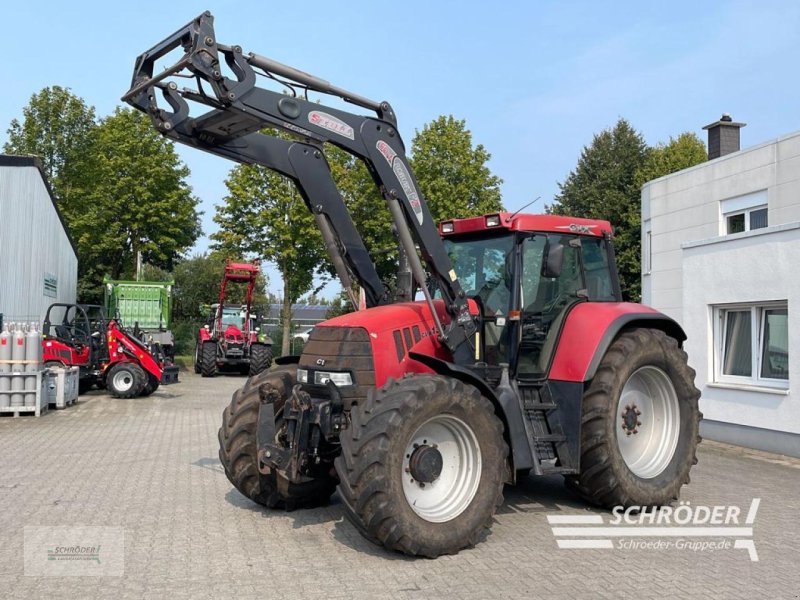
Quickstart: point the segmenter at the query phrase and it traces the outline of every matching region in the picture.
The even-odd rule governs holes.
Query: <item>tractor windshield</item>
[[[245,317],[245,311],[239,307],[224,307],[221,320],[223,329],[225,329],[230,326],[243,330]],[[250,330],[255,331],[257,325],[255,316],[251,315],[250,320]]]
[[[514,235],[509,233],[488,238],[463,238],[459,239],[447,238],[444,242],[455,271],[467,295],[474,298],[481,304],[484,318],[484,333],[485,361],[490,364],[496,364],[507,361],[508,347],[508,322],[507,318],[510,307],[514,282]]]

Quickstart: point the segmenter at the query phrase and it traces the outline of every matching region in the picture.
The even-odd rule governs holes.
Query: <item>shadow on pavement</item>
[[[269,509],[252,502],[232,486],[225,496],[227,502],[238,508],[256,513],[262,518],[290,517],[293,529],[333,522],[333,536],[339,542],[356,551],[385,559],[406,561],[413,559],[404,555],[388,551],[364,538],[351,522],[346,517],[337,493],[333,495],[328,505],[311,508],[300,508],[289,511],[282,509]],[[558,476],[547,476],[543,477],[521,477],[516,486],[506,486],[504,490],[504,501],[497,512],[497,516],[518,513],[556,513],[565,508],[569,510],[586,511],[594,509],[572,494],[566,487],[562,478]],[[204,458],[196,461],[193,465],[221,472],[222,468],[217,459]],[[481,541],[492,535],[489,530]]]

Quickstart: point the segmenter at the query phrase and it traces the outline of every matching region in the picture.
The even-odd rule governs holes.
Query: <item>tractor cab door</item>
[[[545,376],[556,347],[562,326],[571,308],[578,303],[588,301],[617,301],[609,266],[609,254],[604,239],[573,235],[551,234],[536,234],[522,240],[520,289],[521,323],[517,361],[517,375],[523,378],[537,379]]]

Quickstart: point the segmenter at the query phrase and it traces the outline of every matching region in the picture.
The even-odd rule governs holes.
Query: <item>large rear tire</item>
[[[250,350],[249,376],[252,377],[269,369],[272,362],[273,356],[271,347],[264,344],[252,344]]]
[[[147,381],[145,372],[138,364],[121,362],[112,366],[105,377],[107,388],[111,395],[117,398],[134,398],[140,396],[145,387]]]
[[[204,341],[200,349],[200,357],[201,373],[202,377],[214,377],[217,373],[217,344],[212,341]]]
[[[454,379],[436,375],[417,375],[397,381],[391,380],[381,389],[370,391],[365,404],[352,407],[350,427],[341,434],[342,452],[335,462],[340,481],[338,490],[348,516],[355,526],[371,541],[405,554],[432,557],[454,553],[476,544],[491,526],[493,516],[503,499],[502,490],[507,470],[508,448],[503,437],[503,427],[490,402],[473,387]]]
[[[193,366],[195,374],[201,374],[201,363],[200,354],[201,342],[198,340],[196,344],[194,356],[194,364]]]
[[[336,481],[332,478],[319,479],[303,484],[290,484],[286,493],[279,493],[275,474],[265,475],[259,472],[258,468],[256,431],[260,406],[259,389],[263,386],[272,386],[278,393],[279,399],[274,405],[276,417],[276,431],[280,433],[283,406],[296,382],[296,365],[288,365],[261,373],[249,379],[245,385],[234,393],[229,405],[223,412],[223,422],[218,432],[219,446],[219,457],[227,477],[237,490],[252,501],[269,508],[283,507],[289,510],[305,506],[316,506],[328,502],[335,489]]]
[[[695,371],[688,366],[686,353],[679,347],[675,339],[656,329],[637,328],[623,333],[612,343],[599,365],[595,376],[584,394],[582,404],[581,456],[580,475],[567,477],[567,484],[582,497],[593,504],[609,508],[617,506],[661,506],[677,500],[682,486],[689,483],[691,467],[697,462],[696,449],[700,441],[699,424],[702,417],[698,405],[700,394],[694,384]]]

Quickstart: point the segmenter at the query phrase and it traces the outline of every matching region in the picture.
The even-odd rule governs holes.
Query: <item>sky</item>
[[[19,118],[31,95],[52,84],[67,87],[95,108],[99,117],[110,115],[129,86],[135,58],[205,10],[213,12],[218,40],[302,69],[369,98],[390,101],[398,117],[400,132],[409,148],[414,132],[443,113],[465,120],[475,142],[491,152],[490,169],[501,178],[504,207],[514,211],[539,196],[543,197],[529,210],[539,213],[553,198],[593,135],[624,117],[653,145],[690,130],[706,140],[702,127],[726,113],[748,124],[742,131],[742,147],[752,146],[800,129],[800,82],[795,79],[800,48],[800,3],[795,1],[727,2],[575,2],[511,1],[501,2],[406,0],[394,3],[360,0],[344,2],[247,0],[105,2],[28,0],[3,6],[3,93],[0,97],[0,143],[12,118]],[[178,151],[192,173],[189,181],[199,199],[205,236],[215,231],[214,208],[226,196],[224,181],[233,163],[180,145]],[[270,292],[278,293],[282,284],[274,269],[267,268]],[[204,235],[193,250],[206,251],[209,241]],[[322,295],[331,296],[339,287],[330,283]]]

